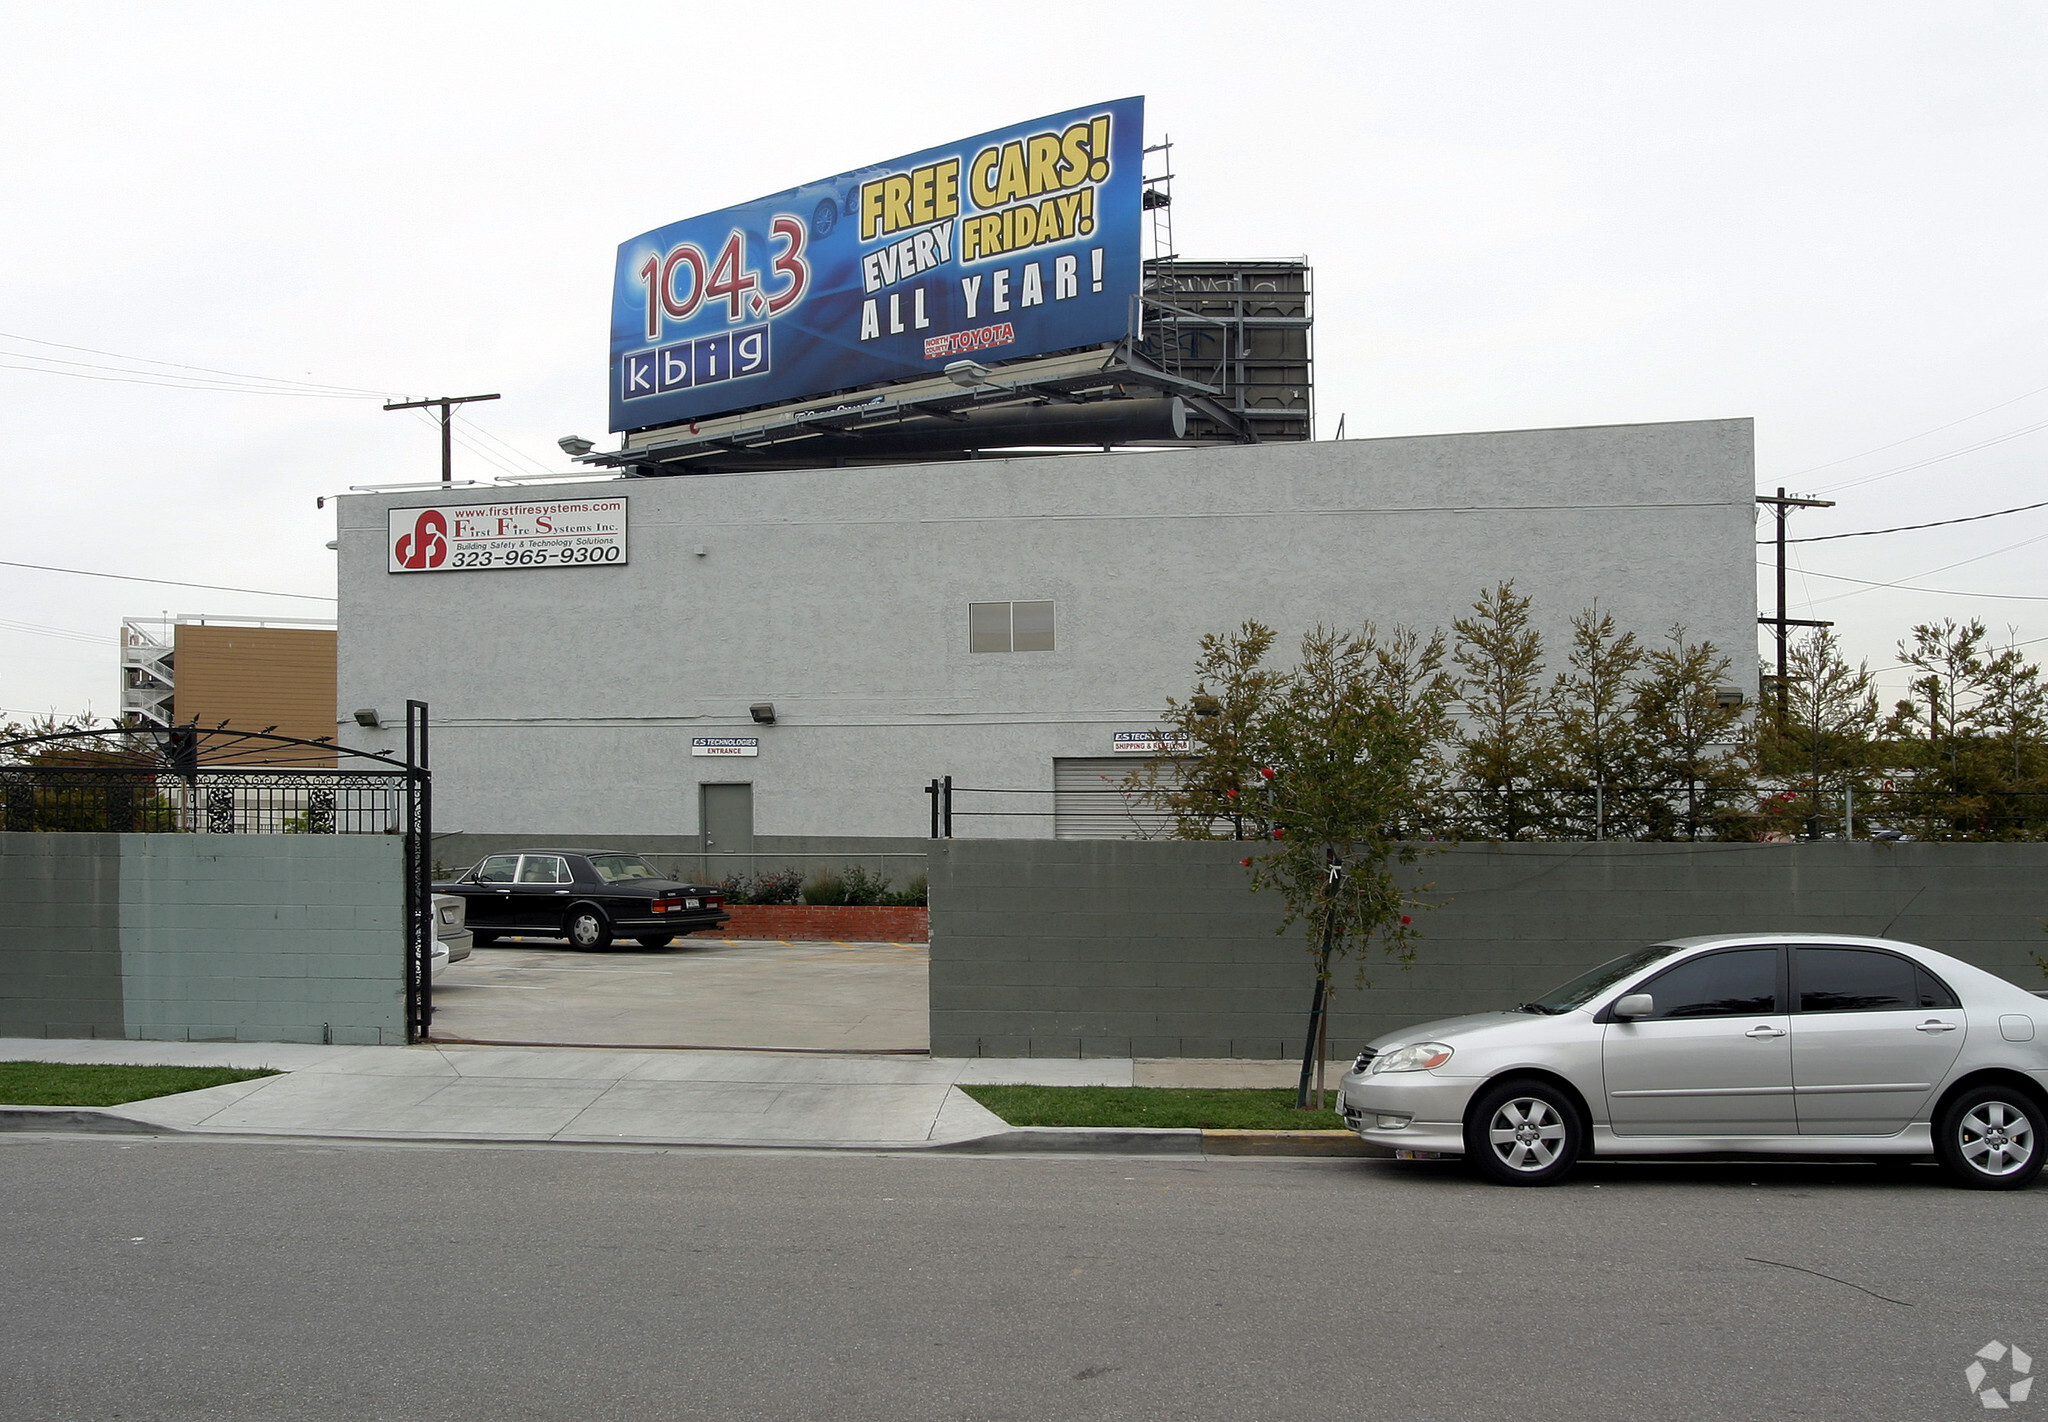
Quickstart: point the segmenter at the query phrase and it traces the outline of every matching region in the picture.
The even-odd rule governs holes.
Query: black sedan
[[[435,884],[434,891],[463,897],[474,942],[481,947],[507,935],[563,937],[578,949],[602,950],[617,936],[631,938],[648,949],[666,946],[678,935],[719,926],[728,920],[719,889],[685,884],[662,875],[638,855],[618,851],[543,849],[488,856],[452,882]]]

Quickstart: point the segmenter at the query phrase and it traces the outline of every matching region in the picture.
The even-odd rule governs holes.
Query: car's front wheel
[[[1467,1161],[1484,1177],[1499,1184],[1520,1185],[1556,1184],[1572,1171],[1583,1152],[1585,1132],[1576,1104],[1565,1091],[1541,1080],[1505,1081],[1481,1093],[1467,1112],[1464,1130]]]
[[[595,951],[608,947],[611,942],[611,928],[603,913],[593,907],[581,907],[571,911],[565,923],[565,934],[572,946],[580,950]]]
[[[1935,1125],[1935,1144],[1938,1160],[1957,1184],[1980,1189],[2019,1189],[2031,1183],[2044,1167],[2040,1134],[2044,1123],[2042,1106],[2028,1093],[2008,1086],[1993,1084],[1965,1090],[1947,1104]]]

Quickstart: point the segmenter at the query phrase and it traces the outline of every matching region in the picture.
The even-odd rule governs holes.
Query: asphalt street
[[[0,1417],[66,1419],[1105,1418],[1933,1419],[1984,1415],[1964,1376],[1975,1352],[1994,1339],[2048,1359],[2048,1290],[2038,1260],[2048,1194],[1950,1190],[1930,1168],[1886,1176],[1867,1166],[1592,1166],[1558,1190],[1515,1190],[1479,1185],[1453,1166],[1369,1161],[983,1157],[87,1138],[0,1136],[0,1305],[5,1311]],[[2011,1382],[2009,1353],[1984,1386]]]

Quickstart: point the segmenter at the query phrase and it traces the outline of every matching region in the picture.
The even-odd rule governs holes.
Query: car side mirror
[[[1656,1010],[1653,996],[1648,993],[1632,993],[1622,997],[1614,1005],[1612,1015],[1618,1019],[1632,1019],[1652,1016]]]

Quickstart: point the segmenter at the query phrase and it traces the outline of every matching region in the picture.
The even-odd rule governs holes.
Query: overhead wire
[[[125,354],[0,331],[0,338],[31,344],[95,355],[136,364],[162,366],[170,369],[232,379],[365,398],[389,398],[389,392],[278,377],[255,375]],[[37,357],[29,353],[10,353],[33,359],[86,366],[97,369],[113,369],[86,362],[70,362],[51,357]]]
[[[0,560],[0,566],[96,578],[215,591],[328,602],[337,602],[336,597],[165,579],[5,560]]]
[[[1985,520],[2048,507],[2048,500],[1985,513],[1935,521],[1876,529],[1785,539],[1788,545],[1863,537],[1940,527]],[[1775,539],[1758,539],[1757,546],[1775,546]]]

